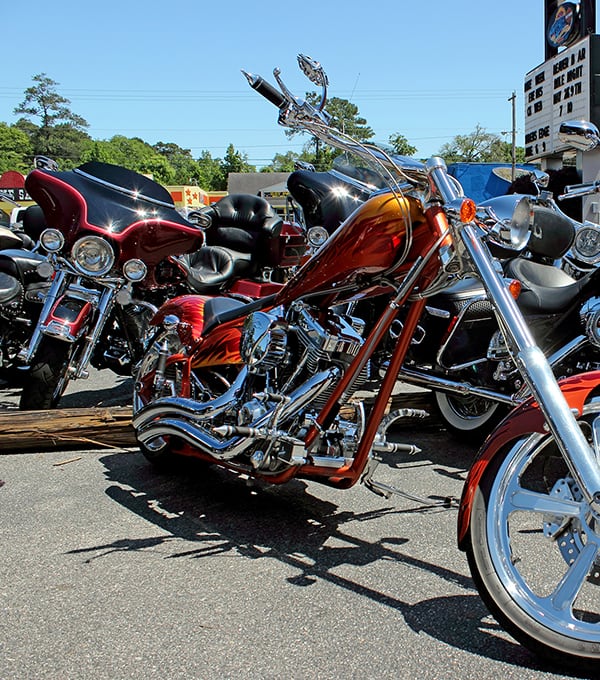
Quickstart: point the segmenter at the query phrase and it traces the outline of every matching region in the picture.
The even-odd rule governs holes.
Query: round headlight
[[[78,240],[73,247],[71,254],[74,264],[79,271],[84,274],[98,276],[104,275],[109,272],[114,263],[114,254],[110,244],[100,237],[94,236],[87,236]]]
[[[325,243],[328,239],[329,235],[325,228],[318,226],[309,229],[307,233],[307,238],[310,245],[314,247],[319,247]]]
[[[45,250],[52,253],[60,251],[64,245],[64,238],[61,232],[55,229],[45,229],[40,236],[40,243]]]
[[[588,264],[595,264],[600,261],[600,228],[595,225],[586,225],[577,231],[572,248],[573,253],[576,258]]]
[[[123,266],[123,274],[130,282],[137,282],[143,280],[147,273],[147,268],[144,262],[138,259],[130,259]]]

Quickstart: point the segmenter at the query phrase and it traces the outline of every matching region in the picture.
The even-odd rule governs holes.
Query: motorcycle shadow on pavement
[[[109,544],[76,549],[71,553],[86,554],[89,562],[115,552],[140,551],[161,546],[173,550],[164,559],[200,559],[230,553],[250,560],[271,558],[298,570],[298,574],[285,580],[296,587],[308,587],[321,580],[397,611],[416,634],[423,633],[453,647],[494,660],[533,670],[552,670],[502,632],[479,598],[469,577],[448,567],[422,559],[401,550],[411,539],[400,536],[365,536],[364,528],[353,531],[352,527],[390,516],[399,520],[394,526],[402,530],[401,516],[416,513],[452,513],[451,522],[455,521],[455,509],[415,507],[407,508],[382,498],[376,509],[345,511],[335,503],[314,494],[316,484],[295,480],[282,486],[255,485],[221,468],[185,458],[170,472],[158,474],[140,453],[107,455],[100,458],[110,483],[105,492],[112,500],[166,532],[153,537],[122,539]],[[401,586],[391,595],[368,584],[342,575],[336,569],[346,566],[365,567],[381,561],[390,562],[429,573],[466,593],[434,597],[414,603],[401,600]],[[365,489],[357,487],[356,493],[368,493]]]

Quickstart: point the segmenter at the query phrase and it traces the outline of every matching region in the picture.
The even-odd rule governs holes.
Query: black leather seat
[[[197,292],[202,293],[217,290],[225,283],[230,280],[253,273],[252,254],[242,253],[218,246],[207,246],[185,257],[190,268],[187,280],[189,285]]]
[[[198,292],[204,292],[219,287],[224,283],[232,279],[255,274],[261,266],[275,266],[279,254],[278,243],[284,222],[264,198],[249,194],[230,194],[201,212],[210,219],[210,226],[206,227],[206,246],[186,257],[190,269],[187,282]]]
[[[247,194],[231,194],[212,205],[210,209],[205,212],[211,216],[212,224],[206,231],[206,241],[208,245],[217,245],[233,249],[239,252],[252,253],[261,264],[270,264],[271,242],[279,238],[283,225],[283,220],[279,217],[266,199],[255,195]]]
[[[518,299],[518,305],[524,313],[553,313],[563,311],[579,296],[581,291],[588,283],[589,277],[575,280],[562,270],[553,265],[549,265],[522,258],[516,258],[509,262],[505,268],[505,275],[521,281],[522,289]]]

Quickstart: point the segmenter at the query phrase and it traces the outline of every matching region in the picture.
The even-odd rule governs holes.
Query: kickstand
[[[373,474],[381,461],[372,457],[367,466],[366,471],[360,480],[370,491],[379,496],[386,498],[396,495],[418,503],[427,508],[447,508],[458,507],[459,503],[457,498],[449,496],[443,499],[437,501],[406,492],[398,488],[372,479]]]

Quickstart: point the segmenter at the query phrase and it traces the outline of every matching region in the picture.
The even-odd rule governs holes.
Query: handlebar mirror
[[[575,149],[583,151],[589,151],[600,145],[600,133],[596,125],[588,121],[582,120],[577,121],[568,121],[560,124],[558,136],[560,142],[566,144]]]
[[[39,169],[53,171],[58,171],[59,169],[58,163],[52,159],[46,156],[36,155],[34,158],[34,168]]]
[[[300,68],[302,71],[312,83],[320,87],[326,87],[328,84],[328,78],[321,64],[307,55],[299,54],[297,58]]]
[[[529,176],[531,180],[538,189],[544,189],[548,187],[550,176],[547,172],[535,169],[531,171]]]
[[[300,69],[312,83],[322,88],[321,100],[318,106],[319,111],[323,111],[327,97],[328,78],[320,62],[317,61],[306,55],[299,54],[297,58]]]

